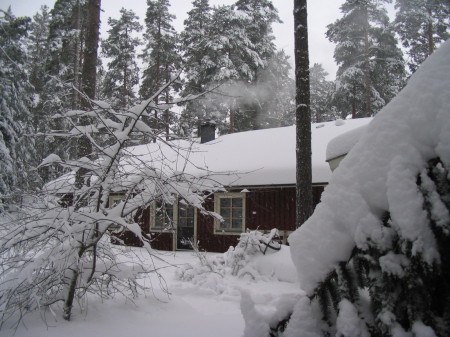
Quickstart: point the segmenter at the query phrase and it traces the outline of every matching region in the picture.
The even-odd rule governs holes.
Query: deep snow
[[[158,252],[158,256],[166,260],[168,264],[158,261],[157,265],[164,268],[160,271],[168,285],[170,296],[160,289],[156,275],[152,278],[155,294],[149,293],[132,301],[119,295],[112,299],[102,301],[92,296],[88,297],[88,310],[80,314],[79,304],[75,305],[72,321],[68,322],[62,319],[60,310],[56,311],[56,318],[49,311],[45,315],[46,325],[39,313],[35,312],[26,316],[23,325],[19,326],[14,336],[19,337],[92,337],[106,336],[111,337],[136,336],[174,337],[184,336],[189,337],[218,337],[243,336],[244,322],[240,309],[241,291],[247,291],[260,310],[271,311],[272,303],[282,296],[295,297],[301,294],[295,279],[295,269],[291,261],[288,247],[278,253],[256,257],[252,263],[259,275],[255,280],[249,277],[236,277],[228,274],[220,276],[212,272],[203,275],[203,284],[179,280],[176,275],[187,263],[196,266],[200,261],[192,251],[175,252]],[[143,248],[117,247],[117,249],[133,250],[150,263]],[[0,336],[12,336],[15,331],[4,327],[0,332]],[[222,254],[205,253],[208,259],[222,258]],[[290,280],[289,282],[279,280],[279,278]]]

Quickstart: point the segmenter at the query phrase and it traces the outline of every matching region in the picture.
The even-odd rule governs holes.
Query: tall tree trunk
[[[169,109],[166,109],[164,113],[165,113],[165,128],[166,140],[169,140],[170,126],[170,118],[169,113],[170,113]],[[166,89],[165,94],[165,103],[168,104],[169,104],[170,100],[170,94],[169,89]],[[166,79],[166,83],[169,83],[170,81],[169,70],[168,64],[166,64],[165,71],[167,77]]]
[[[238,105],[236,101],[237,100],[234,100],[230,109],[230,118],[229,133],[234,133],[235,131],[235,116],[238,111]]]
[[[364,9],[364,84],[364,93],[365,101],[364,116],[369,117],[371,116],[371,85],[370,70],[369,47],[369,23],[368,19],[367,6]]]
[[[427,32],[428,50],[428,56],[432,54],[433,53],[435,48],[434,44],[433,35],[433,24],[431,18],[429,22],[427,25]],[[428,9],[428,12],[430,19],[432,15],[431,9]]]
[[[99,41],[100,14],[101,0],[89,0],[88,5],[88,11],[87,24],[86,39],[84,53],[84,60],[82,72],[81,86],[85,95],[90,99],[94,99],[96,92],[96,71],[98,58],[97,57],[97,53]],[[77,158],[85,157],[90,155],[92,151],[92,147],[90,141],[85,137],[80,137],[77,144]],[[85,184],[84,179],[87,172],[83,169],[77,170],[75,185],[77,188],[81,188]],[[91,108],[89,99],[82,99],[82,106],[88,110]],[[90,123],[90,119],[86,117],[81,117],[80,124],[83,125],[87,125]]]
[[[95,98],[96,92],[96,71],[98,59],[99,30],[100,26],[100,16],[101,0],[88,0],[88,8],[87,27],[83,67],[82,76],[82,87],[85,94],[91,99]],[[89,102],[87,104],[89,107]]]
[[[81,40],[80,42],[81,32],[80,30],[81,26],[80,24],[81,20],[81,6],[79,0],[77,0],[74,12],[73,26],[78,32],[75,38],[75,48],[73,56],[74,72],[74,84],[73,82],[74,87],[73,94],[72,109],[78,108],[79,101],[79,97],[80,83],[80,76],[79,71],[80,73],[81,49]]]
[[[124,108],[128,107],[129,102],[128,101],[129,96],[128,95],[128,62],[126,62],[124,67],[123,82],[123,96],[121,100],[122,102],[122,107]],[[125,31],[125,35],[126,47],[128,51],[128,30],[126,27]]]
[[[296,217],[297,227],[299,227],[309,218],[312,213],[312,180],[311,157],[311,127],[310,104],[309,69],[308,35],[307,22],[307,0],[294,0],[295,59],[296,99],[296,176]]]
[[[97,57],[97,52],[99,40],[100,14],[101,0],[89,0],[88,5],[87,27],[85,48],[84,53],[84,60],[82,72],[82,88],[86,96],[90,99],[94,99],[96,92],[96,79]],[[70,320],[72,307],[78,281],[79,270],[74,266],[67,291],[64,308],[64,319]],[[92,145],[87,137],[80,137],[77,146],[77,158],[85,157],[90,155],[92,151]],[[84,180],[88,172],[86,169],[79,169],[76,174],[75,183],[75,187],[79,189],[90,182]],[[80,125],[86,125],[90,124],[90,118],[81,116]],[[90,101],[87,99],[82,99],[82,104],[88,111],[90,108]],[[80,241],[79,258],[83,255],[85,251],[84,243]],[[94,228],[93,235],[96,235],[97,229]]]

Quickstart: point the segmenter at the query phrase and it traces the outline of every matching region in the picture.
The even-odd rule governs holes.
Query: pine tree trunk
[[[79,73],[81,54],[81,46],[80,37],[81,33],[80,29],[81,13],[81,6],[78,0],[77,0],[75,8],[74,19],[73,26],[78,32],[75,39],[75,46],[73,62],[74,70],[74,84],[73,82],[74,87],[73,94],[72,109],[77,109],[79,102],[79,95],[78,90],[80,90],[80,78]]]
[[[311,157],[311,120],[310,111],[309,64],[308,41],[307,18],[307,0],[294,0],[295,52],[296,101],[296,154],[297,158],[296,179],[296,217],[297,227],[301,226],[310,216],[312,212],[312,180]]]
[[[169,109],[166,109],[165,112],[165,128],[166,140],[169,140],[170,126],[170,118],[169,113],[170,113]],[[168,104],[169,104],[170,100],[169,90],[168,88],[165,92],[165,103]],[[168,66],[169,65],[166,65],[166,73],[167,77],[169,73]],[[168,84],[170,80],[170,79],[168,76],[167,81]]]
[[[101,0],[89,0],[88,5],[88,12],[87,23],[86,40],[84,52],[84,60],[82,72],[82,87],[84,94],[89,98],[94,100],[96,92],[96,71],[98,58],[97,57],[97,53],[99,41],[100,15]],[[85,137],[80,137],[77,144],[77,158],[85,157],[90,155],[92,151],[92,147],[90,141]],[[84,184],[84,177],[87,172],[83,168],[77,171],[75,182],[76,188],[81,188]],[[82,99],[82,106],[87,109],[91,108],[89,99]],[[88,125],[90,122],[89,118],[81,116],[80,125]]]
[[[230,111],[230,116],[229,129],[229,133],[234,133],[235,131],[235,116],[238,110],[237,104],[236,101],[233,101]]]
[[[91,99],[95,99],[96,89],[96,79],[97,57],[97,53],[99,38],[100,14],[101,0],[89,0],[88,5],[87,31],[82,76],[82,87],[85,94]],[[78,281],[78,270],[75,268],[70,271],[72,274],[68,287],[64,309],[64,319],[70,320],[72,306]],[[90,155],[92,151],[92,145],[87,137],[80,137],[77,146],[77,158],[85,157]],[[88,172],[84,169],[79,169],[76,174],[75,181],[75,185],[79,190],[85,183],[85,176]],[[80,125],[87,125],[91,122],[88,117],[81,117]],[[88,109],[90,108],[90,102],[84,98],[83,106]],[[84,253],[84,248],[80,248],[79,257]],[[80,243],[81,247],[84,244]]]
[[[364,116],[369,117],[371,116],[371,86],[370,71],[369,48],[369,38],[368,34],[369,26],[367,8],[366,6],[364,9],[364,18],[365,22],[364,35],[364,80],[365,86],[364,90],[365,102],[365,107]]]
[[[123,108],[126,108],[127,107],[129,102],[128,101],[128,63],[126,62],[124,67],[123,82],[123,95],[122,102]],[[128,31],[126,28],[125,33],[126,48],[128,48]]]
[[[433,31],[433,24],[430,18],[430,22],[427,25],[427,31],[428,49],[428,56],[432,54],[434,52],[434,48]],[[431,18],[432,13],[430,9],[428,9],[428,13]]]
[[[95,98],[96,94],[96,72],[98,57],[99,32],[100,24],[100,16],[101,0],[88,0],[88,10],[87,27],[85,47],[83,68],[82,77],[82,85],[84,93],[91,99]]]

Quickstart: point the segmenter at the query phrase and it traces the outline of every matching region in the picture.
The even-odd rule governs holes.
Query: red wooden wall
[[[276,228],[281,231],[294,231],[296,227],[295,218],[296,196],[295,187],[263,187],[261,188],[248,188],[250,191],[246,193],[246,229],[266,231]],[[232,235],[214,234],[214,221],[213,216],[203,215],[198,212],[197,217],[197,239],[200,249],[211,252],[225,252],[231,246],[235,246],[240,235]],[[170,232],[151,232],[152,243],[151,244],[154,249],[163,250],[173,250],[173,234]],[[147,209],[140,215],[138,220],[145,233],[149,233],[149,210]],[[139,246],[138,241],[131,232],[124,232],[120,238],[124,240],[126,244]],[[313,186],[313,196],[314,206],[319,203],[324,186]],[[214,200],[211,198],[205,202],[205,208],[210,211],[214,211]],[[230,192],[237,192],[242,190],[242,188],[238,190],[230,190]]]

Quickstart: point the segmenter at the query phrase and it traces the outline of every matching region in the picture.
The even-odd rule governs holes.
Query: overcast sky
[[[345,0],[309,0],[308,6],[309,45],[310,53],[310,64],[321,63],[330,75],[329,78],[333,79],[337,69],[333,59],[334,44],[330,43],[325,37],[326,27],[328,24],[334,22],[340,15],[339,7]],[[294,49],[293,6],[294,0],[272,0],[274,6],[278,9],[282,24],[276,24],[273,26],[276,39],[276,44],[279,49],[284,49],[291,58],[291,62],[293,65]],[[132,10],[139,16],[142,21],[145,16],[146,6],[146,0],[102,0],[102,7],[103,11],[101,15],[102,25],[102,37],[105,37],[105,33],[107,29],[107,17],[118,17],[120,9],[124,7]],[[10,4],[14,15],[19,16],[31,16],[38,11],[41,5],[45,4],[52,9],[55,0],[0,0],[0,9],[6,9]],[[180,32],[183,27],[183,22],[187,16],[187,12],[192,8],[192,0],[170,0],[171,4],[170,11],[177,17],[174,23],[175,28]],[[232,4],[236,0],[210,0],[211,6],[216,5],[221,5]]]

